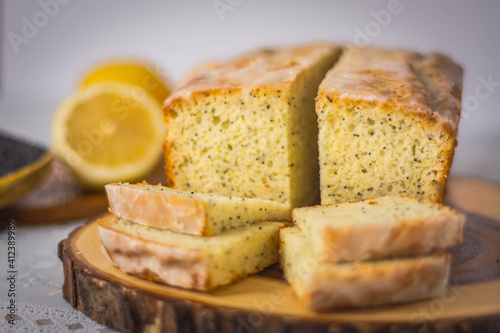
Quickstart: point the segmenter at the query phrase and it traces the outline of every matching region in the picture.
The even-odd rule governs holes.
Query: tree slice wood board
[[[284,279],[278,265],[236,283],[207,292],[196,292],[162,285],[124,273],[107,261],[102,251],[95,220],[72,232],[67,239],[59,243],[59,255],[64,265],[64,278],[63,297],[74,307],[100,323],[122,332],[290,332],[452,332],[500,332],[500,215],[496,215],[500,201],[500,188],[488,184],[466,179],[450,180],[447,204],[466,212],[468,218],[464,234],[464,244],[452,250],[453,262],[449,285],[441,295],[436,298],[396,305],[340,310],[326,314],[314,313],[303,308]],[[464,205],[473,212],[464,211]],[[464,196],[468,198],[465,203],[461,201]]]

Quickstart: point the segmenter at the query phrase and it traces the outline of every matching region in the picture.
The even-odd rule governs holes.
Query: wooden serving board
[[[119,331],[128,332],[142,331],[147,332],[312,332],[452,332],[500,332],[500,188],[486,183],[464,179],[449,181],[447,203],[467,213],[464,245],[453,250],[453,263],[449,286],[441,296],[432,299],[390,306],[340,310],[329,314],[318,314],[305,310],[299,303],[289,286],[283,279],[280,269],[276,266],[234,284],[205,293],[173,288],[125,274],[108,262],[102,253],[96,223],[92,222],[74,231],[59,244],[59,254],[64,266],[64,277],[63,297],[74,307],[95,320]]]

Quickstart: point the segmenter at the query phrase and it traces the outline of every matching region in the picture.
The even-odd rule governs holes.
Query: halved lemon
[[[170,93],[170,91],[164,77],[161,74],[161,70],[144,61],[136,60],[119,60],[115,59],[110,61],[99,64],[88,72],[81,81],[79,85],[83,90],[93,85],[108,81],[114,81],[131,84],[142,88],[156,99],[161,106]]]
[[[158,101],[140,87],[125,83],[107,81],[90,85],[87,89],[78,91],[68,98],[58,109],[53,123],[52,134],[56,154],[66,163],[83,183],[92,188],[100,188],[104,185],[111,182],[139,181],[148,174],[157,164],[162,153],[162,144],[164,137],[164,129],[162,119],[161,106]]]

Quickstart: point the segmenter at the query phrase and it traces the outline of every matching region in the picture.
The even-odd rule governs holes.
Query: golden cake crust
[[[320,86],[317,101],[324,99],[331,100],[335,99],[337,103],[364,102],[368,104],[375,103],[403,113],[410,113],[428,120],[433,123],[439,123],[452,134],[456,134],[461,111],[462,69],[447,56],[439,54],[422,55],[414,52],[390,50],[349,48],[334,68],[328,74]]]
[[[331,52],[336,46],[325,44],[312,44],[301,47],[293,47],[278,49],[261,49],[235,58],[224,63],[207,67],[178,89],[166,100],[164,110],[170,109],[174,104],[179,103],[183,100],[195,100],[197,96],[202,96],[207,93],[214,94],[223,94],[238,90],[245,90],[249,92],[262,89],[272,91],[281,90],[285,91],[286,87],[293,83],[297,74],[304,70],[323,57]]]

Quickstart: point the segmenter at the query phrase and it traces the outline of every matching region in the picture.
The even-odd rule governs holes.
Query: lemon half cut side
[[[93,188],[100,188],[107,183],[114,182],[136,181],[141,179],[149,173],[158,163],[162,152],[162,144],[164,137],[164,129],[162,119],[161,107],[157,100],[140,87],[125,83],[109,81],[95,84],[73,94],[58,108],[54,122],[52,132],[55,152],[73,171],[76,176],[86,185]]]

